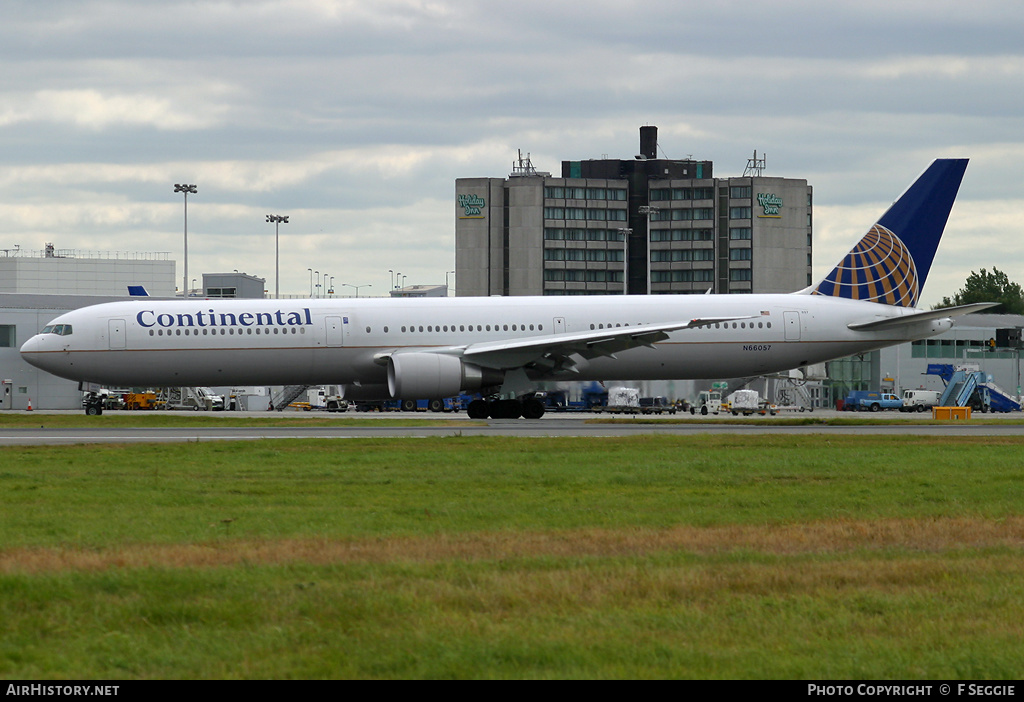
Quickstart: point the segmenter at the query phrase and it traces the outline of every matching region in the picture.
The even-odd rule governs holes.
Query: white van
[[[904,390],[902,398],[904,404],[900,411],[909,412],[915,411],[924,412],[939,404],[941,393],[937,391],[921,390]]]

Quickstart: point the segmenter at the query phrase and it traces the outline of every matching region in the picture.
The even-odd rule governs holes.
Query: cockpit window
[[[52,333],[52,334],[64,336],[72,334],[73,330],[71,324],[61,324],[57,325],[46,325],[41,332],[43,334],[47,334]]]

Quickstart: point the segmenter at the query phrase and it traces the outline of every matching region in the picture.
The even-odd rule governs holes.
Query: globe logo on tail
[[[896,306],[915,307],[918,301],[920,291],[916,267],[908,249],[893,232],[880,225],[876,224],[815,289],[812,294],[826,295],[873,302]]]

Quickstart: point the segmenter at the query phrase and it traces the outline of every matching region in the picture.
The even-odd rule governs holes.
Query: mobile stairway
[[[277,411],[282,411],[300,396],[307,392],[309,388],[314,387],[309,385],[289,385],[283,387],[279,393],[272,398],[270,405]]]
[[[927,374],[939,376],[947,386],[939,401],[939,406],[965,407],[969,406],[982,412],[1002,412],[1021,411],[1021,404],[992,381],[990,377],[975,367],[965,366],[957,367],[951,364],[929,364]]]

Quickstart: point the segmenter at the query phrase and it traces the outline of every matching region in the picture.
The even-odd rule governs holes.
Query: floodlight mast
[[[188,257],[187,234],[187,197],[189,193],[197,194],[197,187],[195,184],[174,184],[174,193],[180,192],[184,194],[184,241],[183,282],[182,291],[183,297],[189,297],[188,282]]]
[[[275,299],[280,299],[280,291],[279,287],[280,283],[279,262],[279,223],[288,223],[290,216],[285,216],[269,214],[266,217],[266,222],[275,224]]]

